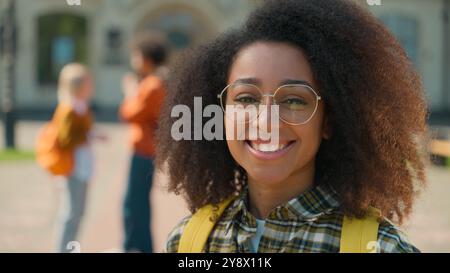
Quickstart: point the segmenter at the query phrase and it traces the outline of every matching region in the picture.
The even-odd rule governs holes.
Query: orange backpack
[[[37,163],[51,174],[56,175],[68,176],[72,172],[74,165],[74,157],[72,149],[62,149],[59,144],[58,137],[60,119],[66,112],[70,111],[70,107],[62,105],[58,106],[52,119],[49,123],[45,124],[38,135],[35,148]]]

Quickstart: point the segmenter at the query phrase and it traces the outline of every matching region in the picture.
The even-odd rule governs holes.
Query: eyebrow
[[[235,84],[250,84],[257,85],[257,86],[261,85],[261,81],[259,79],[255,78],[239,78],[241,79],[237,79],[234,83]]]
[[[251,78],[242,78],[238,79],[233,83],[238,84],[252,84],[258,86],[260,86],[262,81],[257,78],[249,77]],[[304,80],[292,79],[285,79],[280,82],[280,86],[284,85],[295,84],[301,84],[306,85],[312,88],[312,85],[308,82]]]
[[[279,83],[281,84],[280,85],[298,84],[306,85],[310,87],[312,87],[312,85],[306,81],[304,80],[288,79],[286,79]]]

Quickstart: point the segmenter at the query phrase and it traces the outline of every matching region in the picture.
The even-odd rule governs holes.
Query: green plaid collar
[[[314,221],[321,216],[329,213],[339,207],[338,196],[335,190],[328,184],[319,184],[306,191],[300,195],[277,207],[270,212],[267,218],[268,220],[279,221]],[[223,220],[227,220],[231,223],[236,221],[242,224],[241,227],[251,232],[256,226],[256,218],[252,215],[248,209],[248,187],[245,187],[229,207],[223,216]]]

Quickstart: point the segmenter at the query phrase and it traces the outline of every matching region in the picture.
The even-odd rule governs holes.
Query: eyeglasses
[[[278,87],[274,94],[263,94],[259,87],[253,84],[241,83],[233,83],[224,88],[221,93],[217,96],[220,101],[221,106],[226,116],[228,115],[234,118],[234,115],[237,111],[237,122],[242,122],[247,123],[253,121],[258,118],[261,112],[264,107],[259,107],[264,104],[264,97],[272,98],[273,104],[278,106],[279,114],[279,118],[284,122],[288,124],[295,125],[305,124],[311,120],[317,110],[319,101],[322,99],[313,88],[306,84],[289,84]],[[227,110],[228,106],[232,106],[233,112]],[[256,111],[248,111],[248,109],[256,109]]]

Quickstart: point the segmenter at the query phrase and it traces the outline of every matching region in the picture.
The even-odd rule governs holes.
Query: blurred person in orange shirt
[[[132,149],[132,153],[128,181],[128,186],[126,191],[123,205],[124,237],[124,243],[123,247],[125,252],[144,252],[148,253],[153,252],[150,225],[151,214],[150,203],[150,194],[154,169],[155,133],[160,110],[166,92],[165,81],[168,69],[164,66],[167,55],[167,49],[164,38],[154,33],[138,34],[132,44],[130,62],[131,66],[135,73],[125,75],[122,82],[122,87],[124,95],[124,99],[120,107],[119,113],[121,120],[129,124],[130,135],[129,139]]]
[[[72,249],[71,242],[76,240],[85,210],[88,190],[88,184],[92,177],[94,164],[91,142],[94,137],[92,130],[93,124],[93,117],[89,105],[94,93],[94,89],[92,75],[84,65],[72,63],[63,67],[60,73],[58,87],[58,105],[52,119],[42,130],[37,141],[37,162],[54,176],[64,176],[68,182],[64,184],[66,196],[61,213],[61,225],[57,247],[59,252],[68,252]]]

